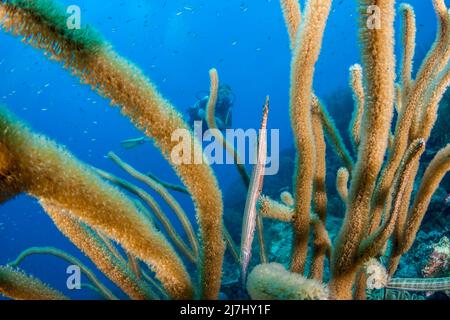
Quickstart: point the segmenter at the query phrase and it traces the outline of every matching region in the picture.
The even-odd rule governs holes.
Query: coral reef
[[[111,174],[83,163],[52,141],[33,132],[4,108],[0,109],[0,202],[5,202],[24,192],[36,198],[61,232],[95,263],[97,267],[132,299],[217,299],[222,287],[230,295],[239,292],[233,287],[240,270],[246,292],[254,299],[364,299],[368,288],[407,291],[449,291],[450,280],[445,275],[439,279],[436,270],[442,267],[440,245],[449,246],[445,240],[436,246],[427,273],[434,278],[393,277],[412,248],[433,198],[450,167],[450,145],[434,144],[430,137],[438,119],[440,103],[450,83],[450,16],[444,0],[432,0],[439,26],[436,39],[416,75],[412,74],[416,33],[414,9],[406,3],[399,8],[402,21],[402,64],[397,84],[394,44],[395,0],[358,0],[359,39],[361,44],[362,64],[349,67],[350,83],[354,98],[354,111],[349,130],[354,153],[348,149],[324,102],[314,91],[314,77],[332,4],[332,0],[307,0],[303,12],[297,0],[281,1],[292,53],[290,99],[290,118],[294,136],[294,152],[283,159],[287,168],[283,178],[266,179],[263,185],[268,98],[265,106],[258,146],[258,162],[250,179],[243,165],[237,165],[248,199],[245,215],[232,230],[242,230],[242,234],[230,234],[222,219],[223,207],[222,193],[212,169],[205,160],[197,140],[179,112],[164,98],[138,68],[118,55],[109,44],[90,27],[72,30],[66,28],[64,10],[50,0],[0,0],[0,23],[4,30],[22,38],[28,44],[41,50],[114,105],[153,141],[186,187],[178,188],[139,172],[112,153],[108,157],[132,176],[159,194],[181,223],[187,243],[175,230],[158,203],[143,189]],[[62,294],[10,267],[0,267],[0,293],[10,298],[25,299],[65,299]],[[171,188],[190,194],[195,207],[200,241],[180,204],[170,193]],[[188,163],[174,161],[172,156],[177,145],[171,134],[182,129],[189,137],[190,148],[180,156],[193,160]],[[214,117],[219,79],[216,69],[212,69],[207,115],[210,128],[216,128]],[[378,5],[382,28],[368,27],[368,5]],[[228,145],[219,130],[214,134],[235,160],[239,159],[238,152]],[[174,247],[163,232],[157,231],[145,203],[163,226]],[[95,278],[91,277],[92,284],[109,298],[114,299]],[[234,260],[223,263],[226,246]],[[257,247],[251,247],[255,228],[258,232]],[[233,240],[241,236],[241,256]],[[265,234],[270,234],[270,246],[266,249]],[[128,197],[119,188],[134,194],[137,198]],[[260,258],[249,259],[257,248]],[[263,217],[271,227],[264,231]],[[247,266],[254,266],[246,280]],[[272,187],[273,179],[280,179],[281,183]],[[334,155],[327,151],[327,143],[331,145]],[[430,161],[421,163],[423,153]],[[66,255],[53,251],[56,255],[71,259]],[[292,188],[285,182],[292,178]],[[330,185],[330,177],[336,178]]]

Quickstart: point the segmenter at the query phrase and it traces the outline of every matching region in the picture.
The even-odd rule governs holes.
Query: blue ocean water
[[[222,82],[231,86],[236,96],[233,112],[233,127],[246,129],[259,127],[262,104],[266,95],[271,95],[270,128],[280,129],[280,148],[285,149],[293,146],[289,115],[290,52],[288,38],[278,0],[188,0],[134,0],[128,1],[58,0],[65,5],[77,4],[82,10],[82,22],[92,25],[113,45],[117,52],[137,64],[158,88],[160,92],[182,112],[196,102],[198,93],[209,89],[208,69],[216,67]],[[37,131],[64,145],[81,160],[125,178],[129,178],[104,156],[110,151],[114,151],[141,171],[156,173],[159,178],[177,183],[177,177],[161,156],[158,150],[148,143],[131,150],[121,148],[120,141],[141,136],[127,118],[121,116],[118,108],[111,108],[107,101],[74,78],[57,63],[49,61],[42,53],[22,43],[10,35],[0,31],[0,101]],[[335,0],[325,36],[323,49],[317,67],[314,86],[317,94],[326,101],[339,93],[350,94],[348,87],[348,67],[360,61],[357,37],[355,0]],[[25,195],[0,206],[0,265],[10,261],[26,248],[34,246],[55,246],[76,256],[88,265],[94,267],[73,245],[60,234],[34,199]],[[23,269],[73,297],[80,298],[97,298],[90,291],[68,292],[65,286],[67,264],[51,256],[32,256],[22,264]],[[416,57],[416,68],[433,42],[436,30],[436,20],[430,0],[407,0],[416,9],[418,30]],[[215,166],[222,189],[226,190],[238,177],[234,166]],[[194,210],[188,197],[177,196],[194,223]],[[344,112],[330,108],[330,112],[337,120],[350,118],[349,109]],[[396,41],[401,41],[398,31]],[[109,282],[98,273],[102,280]]]

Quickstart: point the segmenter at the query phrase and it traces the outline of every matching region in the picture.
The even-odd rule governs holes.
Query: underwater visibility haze
[[[92,299],[325,300],[418,300],[450,299],[450,111],[450,23],[449,0],[111,0],[0,0],[0,300]]]

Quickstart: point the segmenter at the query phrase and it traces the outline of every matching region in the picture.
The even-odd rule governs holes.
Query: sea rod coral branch
[[[320,100],[315,96],[312,97],[312,124],[315,143],[316,158],[315,175],[313,186],[313,209],[315,213],[319,218],[324,226],[326,222],[327,208],[326,171],[326,145],[324,135],[324,130],[320,112]],[[326,250],[328,246],[328,234],[321,232],[319,228],[314,228],[314,239],[313,252],[310,270],[311,278],[322,281],[323,276],[324,262]],[[326,234],[326,238],[322,237]]]
[[[189,193],[185,187],[180,185],[173,184],[162,180],[160,179],[150,172],[146,172],[148,173],[146,175],[151,179],[165,187],[166,188],[175,191],[185,194],[189,195]]]
[[[350,133],[353,140],[355,151],[357,151],[361,141],[361,126],[363,118],[365,99],[364,89],[363,82],[363,71],[361,65],[355,63],[350,69],[350,86],[353,92],[353,97],[355,105],[351,123],[350,126]]]
[[[408,215],[408,219],[403,234],[403,242],[401,246],[401,252],[404,253],[409,250],[414,240],[432,197],[446,173],[450,170],[450,145],[448,145],[440,151],[439,151],[429,165],[423,176],[421,184],[416,194],[413,205]]]
[[[224,137],[222,133],[217,126],[215,114],[217,100],[218,98],[219,82],[219,78],[218,73],[216,69],[211,69],[209,73],[210,75],[210,92],[207,106],[206,111],[206,117],[207,123],[211,133],[220,144],[222,144],[228,153],[233,156],[233,161],[236,166],[239,173],[246,187],[249,187],[250,181],[250,177],[247,172],[245,168],[244,163],[235,148]]]
[[[335,124],[322,103],[320,103],[320,113],[324,129],[327,135],[329,141],[337,155],[341,158],[350,173],[353,167],[353,162],[350,153],[347,149],[339,132]],[[295,54],[295,50],[298,44],[297,41],[298,32],[300,28],[301,14],[300,10],[296,9],[299,4],[299,0],[289,0],[287,1],[281,0],[281,5],[284,12],[285,23],[290,37],[290,43],[292,54]]]
[[[407,250],[404,246],[404,232],[406,221],[409,219],[410,211],[409,205],[414,187],[414,181],[418,171],[420,163],[417,160],[411,171],[409,184],[405,192],[402,206],[396,226],[395,236],[393,240],[393,248],[389,263],[389,272],[392,276],[397,268],[401,255],[405,253]],[[430,138],[431,131],[436,121],[439,103],[450,82],[450,73],[448,69],[441,77],[435,81],[436,83],[435,87],[429,94],[427,110],[420,124],[419,123],[420,129],[418,135],[419,136],[426,141]],[[409,240],[411,245],[415,237],[416,233],[414,232],[408,237],[412,237]],[[426,210],[426,207],[421,209],[425,214]],[[420,221],[417,227],[420,225]],[[401,251],[406,250],[405,252]]]
[[[438,22],[438,31],[436,39],[432,47],[418,72],[417,78],[415,82],[417,85],[417,96],[409,101],[416,103],[415,110],[410,131],[410,139],[414,139],[418,134],[417,130],[421,120],[426,112],[427,93],[434,89],[435,84],[433,79],[437,78],[440,73],[449,68],[448,64],[450,57],[450,14],[444,0],[432,0]]]
[[[65,300],[69,299],[61,293],[51,288],[37,279],[29,276],[21,271],[8,266],[0,266],[0,294],[16,300]]]
[[[354,263],[359,244],[362,240],[368,223],[371,196],[375,187],[378,174],[383,165],[385,153],[387,148],[394,103],[395,58],[394,53],[394,19],[395,13],[393,0],[381,0],[373,1],[359,0],[360,19],[360,37],[362,44],[362,54],[366,88],[365,88],[367,100],[363,116],[363,126],[368,129],[362,132],[357,162],[354,169],[350,186],[345,220],[335,243],[332,266],[332,278],[330,284],[331,293],[334,298],[341,299],[352,299],[352,285],[359,266]],[[377,5],[380,10],[382,28],[368,28],[367,21],[367,9],[369,5]]]
[[[385,245],[394,230],[400,212],[411,174],[415,173],[414,168],[415,164],[418,160],[425,150],[425,141],[419,138],[410,145],[398,170],[394,185],[392,189],[393,199],[389,214],[381,226],[372,234],[361,243],[359,251],[361,263],[363,263],[370,258],[377,256]]]
[[[297,151],[296,168],[294,185],[295,193],[295,212],[293,221],[294,231],[294,240],[291,264],[291,270],[300,273],[304,271],[307,255],[313,183],[315,172],[315,150],[311,116],[311,105],[313,76],[316,62],[319,56],[325,27],[331,6],[331,0],[309,0],[306,6],[304,20],[298,34],[298,44],[295,49],[292,60],[291,71],[290,111],[292,127],[295,137],[295,143]]]
[[[343,167],[338,170],[336,180],[336,188],[339,194],[339,195],[344,203],[347,203],[348,197],[348,189],[349,173],[347,169]]]
[[[403,54],[402,54],[401,77],[401,84],[403,97],[402,101],[405,101],[406,97],[408,97],[412,83],[412,77],[413,61],[415,52],[416,42],[416,21],[414,9],[410,5],[402,3],[400,7],[400,14],[402,17],[402,48]]]
[[[416,135],[423,138],[428,139],[436,122],[438,116],[438,112],[439,104],[445,93],[447,89],[450,85],[450,66],[443,74],[441,77],[436,80],[436,85],[435,89],[430,91],[427,103],[425,106],[425,112],[423,112],[422,116],[418,125],[419,129]]]
[[[21,262],[27,257],[34,255],[43,255],[41,254],[52,255],[58,257],[64,260],[73,265],[79,266],[82,271],[87,277],[95,287],[101,295],[107,299],[113,300],[117,300],[117,297],[106,287],[102,284],[91,270],[80,261],[78,259],[59,249],[50,247],[32,247],[20,253],[20,255],[13,261],[7,264],[12,267],[18,267]]]
[[[323,128],[326,134],[327,140],[337,155],[342,161],[345,166],[350,173],[352,172],[354,166],[354,162],[350,153],[346,146],[340,133],[328,111],[326,107],[322,101],[318,100],[318,116],[319,114],[321,119]],[[313,95],[313,99],[318,99],[314,94]]]
[[[290,207],[276,201],[266,196],[261,196],[258,201],[258,211],[260,215],[266,218],[271,219],[277,220],[285,222],[292,222],[293,216],[293,209]]]
[[[433,0],[434,7],[439,21],[438,29],[439,31],[432,48],[423,62],[411,87],[399,114],[397,122],[391,151],[384,169],[383,170],[372,200],[371,217],[371,223],[369,229],[370,234],[379,226],[382,216],[384,208],[384,204],[390,202],[390,200],[386,200],[389,196],[389,189],[393,182],[394,177],[403,156],[410,142],[421,135],[416,134],[422,117],[423,109],[425,108],[430,91],[434,91],[436,84],[435,79],[445,68],[448,63],[450,52],[449,48],[450,34],[450,18],[443,0]],[[412,179],[416,178],[414,173]],[[421,136],[427,140],[429,138]]]
[[[296,46],[297,36],[298,31],[301,24],[302,17],[301,14],[301,10],[299,0],[280,0],[280,3],[288,31],[289,36],[290,40],[291,50],[294,50]]]

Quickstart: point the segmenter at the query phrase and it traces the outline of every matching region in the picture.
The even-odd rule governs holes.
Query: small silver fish
[[[142,137],[140,138],[130,139],[122,141],[121,144],[122,147],[128,150],[139,146],[147,142],[148,141],[146,137]]]
[[[444,202],[446,206],[450,206],[450,194],[448,194],[444,201]]]

